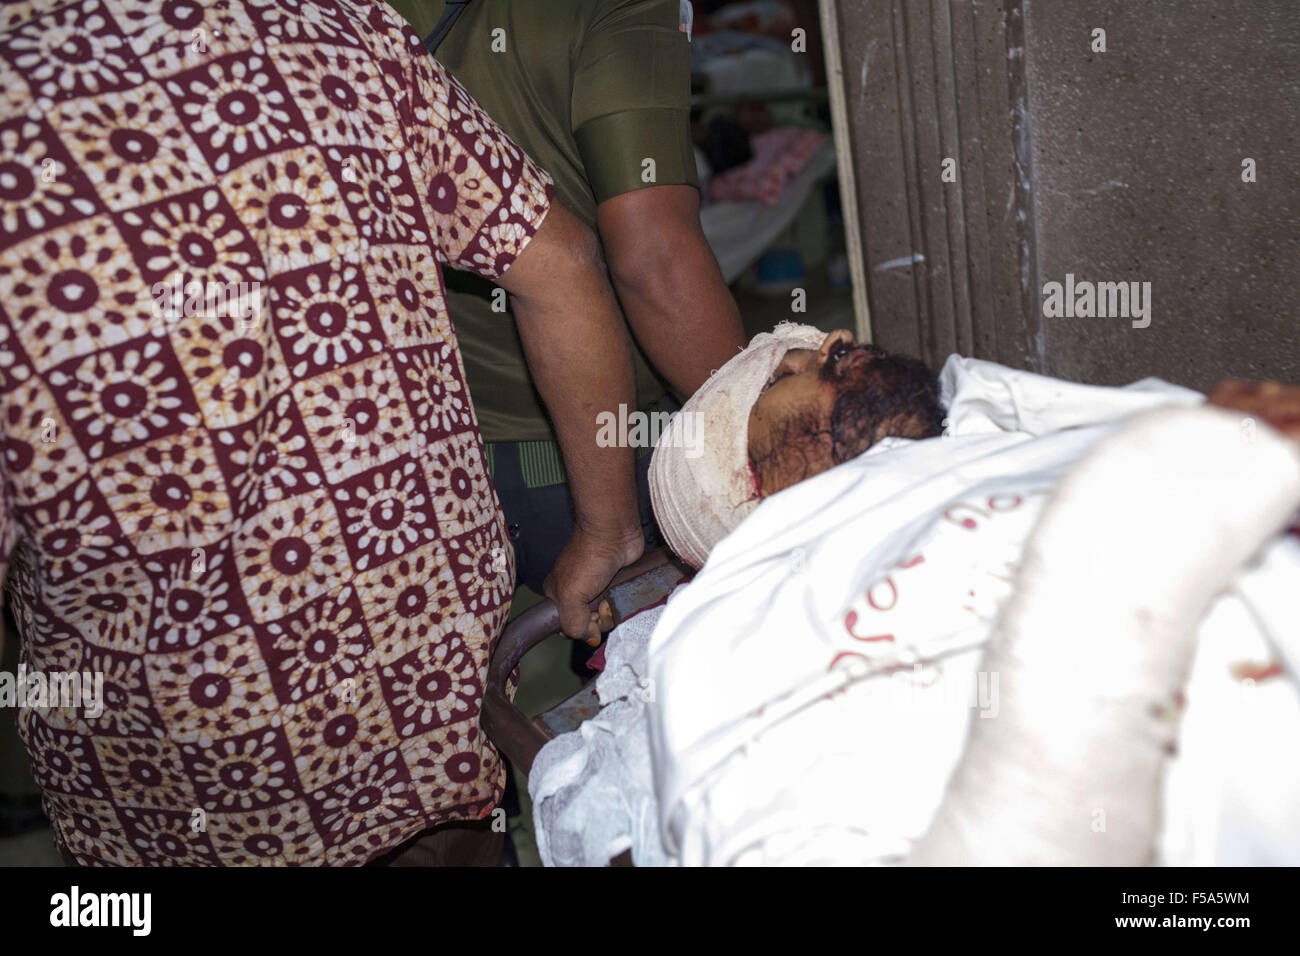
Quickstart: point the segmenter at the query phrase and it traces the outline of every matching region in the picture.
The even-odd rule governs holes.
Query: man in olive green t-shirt
[[[689,127],[691,58],[678,0],[471,0],[437,46],[436,55],[508,134],[554,178],[556,198],[599,235],[608,270],[636,344],[637,402],[643,408],[666,395],[665,383],[682,396],[690,394],[745,344],[739,314],[700,227],[698,185]],[[516,551],[519,581],[539,591],[573,528],[572,508],[552,429],[531,381],[505,295],[484,280],[448,271],[448,305],[466,367],[466,377]],[[423,38],[430,38],[448,5],[441,0],[389,0]],[[638,469],[642,514],[649,545],[656,544],[645,482],[645,456]]]

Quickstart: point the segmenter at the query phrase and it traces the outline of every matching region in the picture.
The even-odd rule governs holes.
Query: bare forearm
[[[544,592],[556,604],[561,630],[570,637],[598,641],[601,622],[588,606],[620,568],[641,556],[643,541],[636,499],[635,469],[632,448],[598,444],[600,412],[617,413],[620,405],[633,405],[635,393],[631,346],[603,265],[595,235],[558,203],[553,204],[539,230],[498,283],[512,295],[514,311],[531,376],[551,416],[565,462],[576,513],[576,526],[545,581]]]
[[[688,396],[746,345],[740,315],[700,226],[697,190],[688,186],[661,186],[625,194],[602,203],[598,208],[598,221],[614,285],[636,339],[657,369],[681,395]]]
[[[683,249],[656,262],[654,268],[614,276],[614,282],[628,321],[642,348],[656,368],[680,394],[688,397],[708,379],[711,373],[743,349],[745,343],[739,312],[707,245],[703,250]]]
[[[566,465],[579,525],[588,531],[611,537],[638,532],[633,450],[627,448],[598,446],[598,414],[618,411],[620,404],[634,408],[635,392],[631,349],[617,306],[595,251],[590,257],[564,258],[550,264],[553,280],[541,289],[512,297],[513,308],[532,377],[552,419]]]

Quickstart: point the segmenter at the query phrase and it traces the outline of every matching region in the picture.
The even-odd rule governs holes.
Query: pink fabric
[[[709,186],[711,199],[715,202],[758,200],[768,205],[778,204],[787,182],[805,168],[828,138],[823,134],[812,130],[795,127],[780,127],[753,137],[752,145],[754,156],[748,163],[715,176]]]

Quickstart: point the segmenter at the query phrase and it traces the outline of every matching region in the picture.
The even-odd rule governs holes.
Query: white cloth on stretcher
[[[658,808],[651,782],[646,706],[654,697],[648,676],[647,651],[654,625],[664,608],[661,604],[621,623],[607,640],[604,670],[596,682],[602,710],[571,733],[563,734],[546,744],[536,756],[528,781],[536,841],[542,861],[546,866],[603,866],[628,848],[639,866],[671,865],[660,838]]]
[[[1165,404],[1199,404],[1201,395],[1152,379],[1121,389],[1080,386],[953,355],[941,373],[949,424],[944,437],[920,442],[888,439],[857,459],[768,499],[713,551],[704,569],[661,610],[647,652],[632,644],[642,704],[621,714],[620,736],[648,742],[649,760],[626,744],[617,759],[586,763],[593,775],[552,788],[540,756],[529,787],[546,800],[563,799],[566,818],[577,828],[619,813],[601,780],[617,776],[638,799],[638,825],[611,824],[639,863],[727,864],[898,863],[929,826],[962,750],[971,717],[996,719],[998,675],[978,673],[982,646],[1012,585],[1021,548],[1049,492],[1072,465],[1131,414]],[[1300,660],[1300,544],[1282,538],[1214,604],[1202,627],[1176,755],[1165,774],[1159,860],[1178,865],[1300,863],[1300,762],[1293,757],[1300,730],[1300,699],[1293,678]],[[1080,825],[1105,827],[1104,806]],[[647,812],[658,813],[660,831],[644,826]],[[601,853],[565,862],[602,863]]]

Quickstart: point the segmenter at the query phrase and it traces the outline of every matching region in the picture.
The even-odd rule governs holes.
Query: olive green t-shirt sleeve
[[[409,23],[422,40],[426,39],[436,26],[445,6],[443,0],[388,0],[388,5],[392,8]]]
[[[690,60],[688,39],[679,26],[679,0],[627,0],[603,4],[581,39],[573,84],[571,126],[596,203],[633,190],[656,185],[698,185],[690,131]]]

